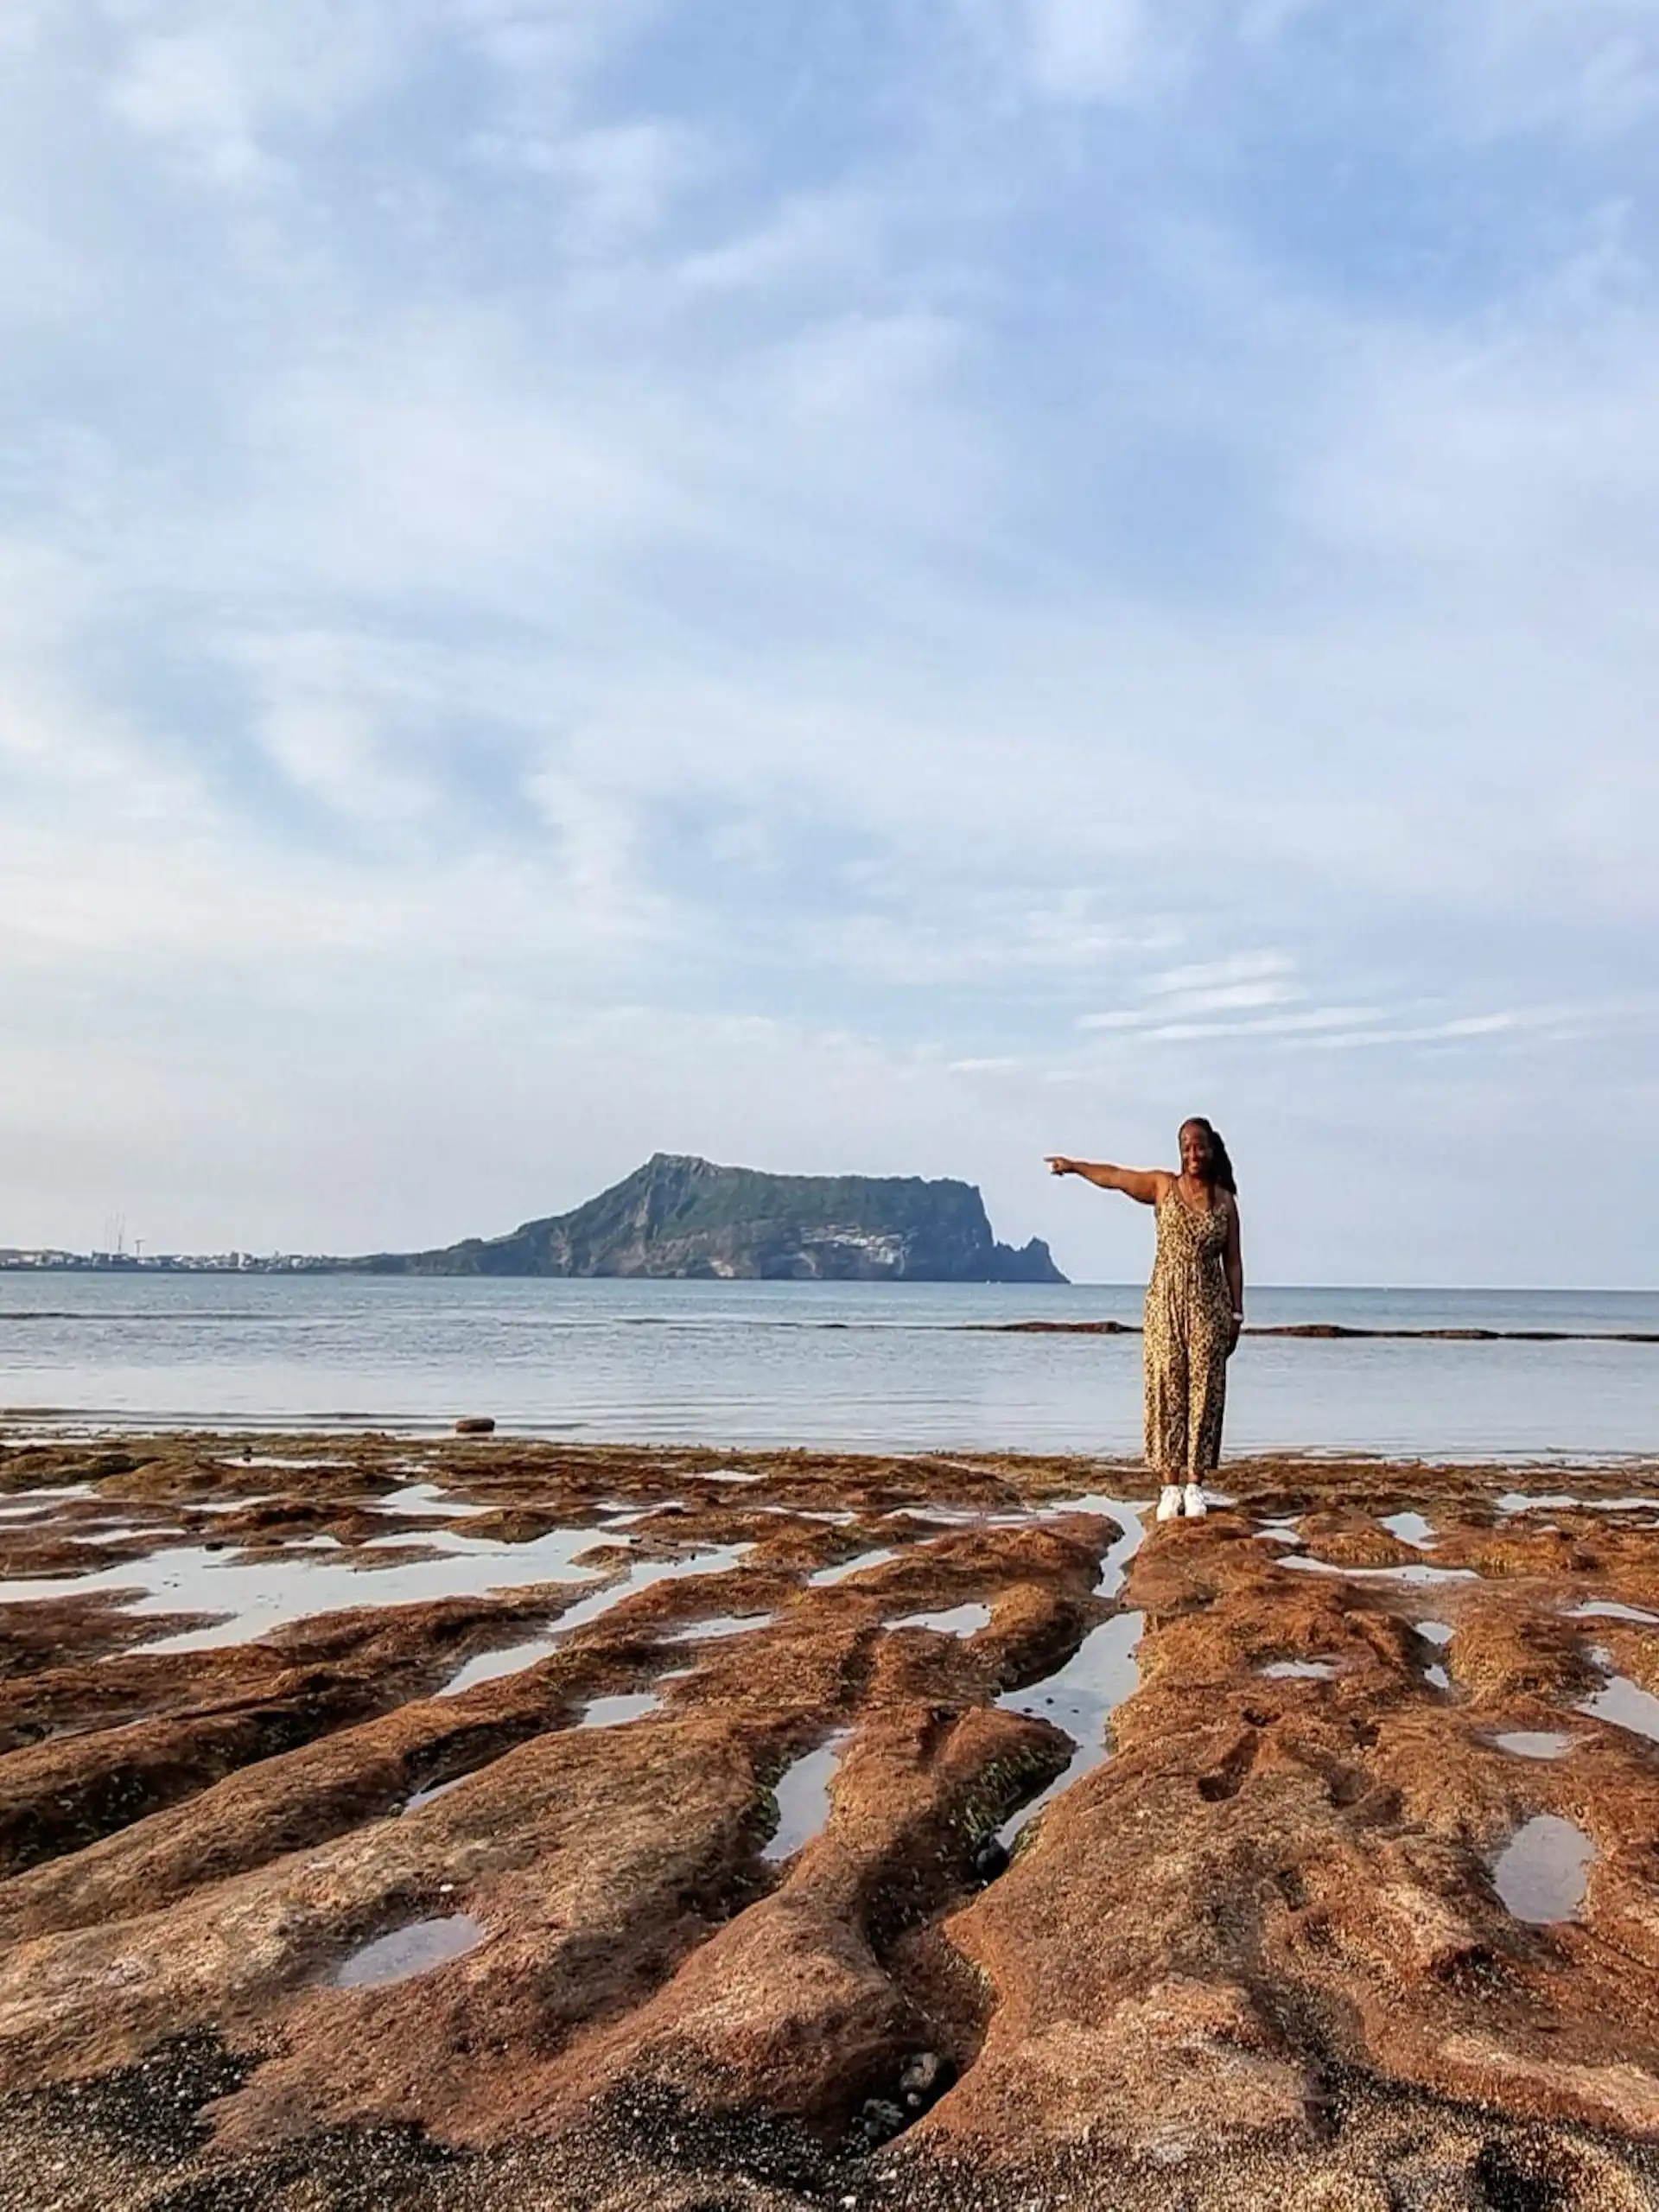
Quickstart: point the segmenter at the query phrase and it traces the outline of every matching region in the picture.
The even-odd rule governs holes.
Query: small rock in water
[[[454,1426],[457,1435],[486,1435],[493,1433],[496,1426],[495,1418],[488,1416],[474,1416],[457,1419]]]
[[[1010,1853],[1000,1839],[994,1834],[983,1838],[975,1848],[970,1863],[973,1878],[982,1885],[987,1885],[1005,1872],[1010,1862]]]

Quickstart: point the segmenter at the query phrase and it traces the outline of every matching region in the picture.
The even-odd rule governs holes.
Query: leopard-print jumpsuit
[[[1232,1341],[1231,1304],[1224,1265],[1227,1226],[1226,1209],[1221,1203],[1202,1214],[1189,1205],[1173,1185],[1156,1205],[1157,1249],[1145,1307],[1145,1448],[1148,1466],[1166,1483],[1181,1483],[1215,1469],[1219,1460],[1225,1399],[1226,1364]]]

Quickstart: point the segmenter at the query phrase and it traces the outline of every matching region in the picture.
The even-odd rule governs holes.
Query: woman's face
[[[1208,1181],[1211,1156],[1209,1140],[1205,1129],[1195,1122],[1182,1125],[1179,1138],[1183,1173],[1198,1180]]]

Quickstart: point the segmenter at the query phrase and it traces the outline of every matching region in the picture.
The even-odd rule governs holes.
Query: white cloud
[[[1294,223],[1240,179],[1268,108],[1205,59],[1294,28],[1276,68],[1330,23],[1270,7],[979,7],[1007,78],[1059,105],[1201,98],[1215,172],[1121,115],[1052,125],[947,72],[849,110],[845,79],[801,61],[787,88],[651,73],[643,9],[353,3],[315,75],[319,12],[145,2],[112,16],[111,74],[48,30],[79,97],[36,118],[9,311],[19,334],[0,564],[0,914],[10,1056],[0,1094],[0,1214],[70,1199],[79,1160],[176,1205],[194,1241],[402,1241],[500,1224],[589,1189],[659,1143],[786,1165],[983,1168],[1007,1230],[1058,1230],[1022,1196],[1057,1108],[1158,1147],[1195,1101],[1243,1125],[1264,1177],[1318,1149],[1314,1114],[1437,1154],[1446,1116],[1527,1134],[1507,1069],[1526,1054],[1526,1116],[1574,1142],[1652,1066],[1656,1010],[1637,970],[1656,919],[1649,514],[1659,490],[1656,329],[1637,175],[1611,168],[1459,291],[1444,267],[1363,281],[1392,188]],[[1501,51],[1434,39],[1438,78],[1415,90],[1427,188],[1477,205],[1426,118],[1524,112],[1516,87],[1569,28],[1536,9]],[[63,1104],[99,1038],[121,1115]],[[1281,149],[1304,209],[1320,159],[1292,131]],[[70,276],[54,302],[26,273],[57,260]]]
[[[1468,4],[1444,13],[1438,29],[1449,43],[1463,93],[1478,124],[1494,130],[1565,128],[1595,137],[1618,136],[1644,121],[1659,101],[1659,10],[1651,0],[1468,0]]]

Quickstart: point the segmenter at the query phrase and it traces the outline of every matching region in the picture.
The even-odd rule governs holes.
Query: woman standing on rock
[[[1225,1401],[1226,1365],[1243,1323],[1243,1279],[1236,1180],[1224,1142],[1206,1118],[1192,1117],[1179,1128],[1180,1171],[1138,1170],[1052,1155],[1047,1161],[1054,1175],[1077,1174],[1102,1189],[1119,1191],[1155,1209],[1158,1244],[1145,1309],[1145,1450],[1162,1486],[1156,1518],[1195,1517],[1206,1512],[1201,1478],[1218,1465]]]

